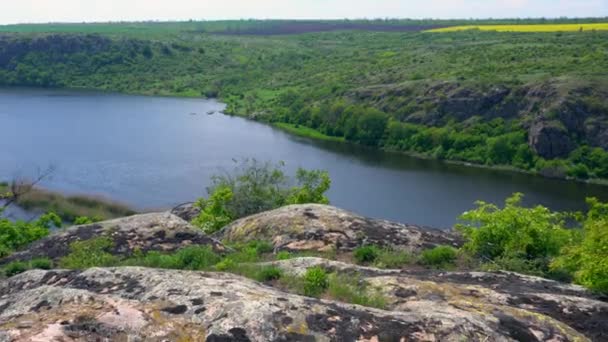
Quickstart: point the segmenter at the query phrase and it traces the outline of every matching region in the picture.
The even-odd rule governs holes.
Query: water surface
[[[142,210],[167,208],[203,195],[210,176],[220,170],[233,168],[233,159],[252,157],[262,160],[285,161],[290,174],[298,167],[327,169],[334,181],[329,196],[333,204],[368,216],[437,227],[448,227],[455,224],[457,215],[472,208],[476,199],[500,203],[513,192],[525,192],[527,204],[543,204],[557,210],[578,210],[584,208],[584,197],[592,196],[608,199],[607,187],[548,179],[522,174],[451,165],[436,161],[422,160],[399,154],[385,153],[347,144],[313,141],[292,136],[268,126],[236,117],[206,113],[221,111],[225,105],[214,100],[148,97],[63,91],[0,89],[0,179],[33,174],[35,170],[52,164],[57,168],[52,178],[44,183],[44,187],[69,193],[91,193],[122,201]]]

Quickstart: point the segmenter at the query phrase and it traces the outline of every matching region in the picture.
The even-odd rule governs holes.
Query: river
[[[590,196],[608,199],[608,187],[548,179],[524,174],[462,166],[415,158],[400,154],[381,152],[347,144],[315,141],[293,136],[269,126],[237,117],[206,113],[222,111],[224,104],[212,100],[135,96],[54,90],[0,89],[0,180],[33,175],[38,169],[53,165],[57,168],[52,177],[44,182],[43,187],[63,192],[96,194],[127,203],[141,210],[163,209],[204,195],[211,175],[234,167],[233,159],[251,157],[261,160],[284,161],[291,175],[297,167],[318,168],[328,170],[333,181],[329,196],[332,204],[367,216],[436,227],[451,227],[459,214],[474,207],[476,199],[502,204],[506,197],[515,192],[524,192],[526,205],[542,204],[556,210],[579,210],[585,208],[584,199]]]

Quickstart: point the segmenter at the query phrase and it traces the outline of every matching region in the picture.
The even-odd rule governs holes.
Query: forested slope
[[[314,129],[326,135],[380,148],[484,165],[513,167],[555,177],[608,178],[608,32],[503,33],[471,31],[449,33],[342,31],[270,36],[261,35],[218,34],[207,33],[212,28],[193,30],[194,23],[173,24],[165,27],[147,26],[148,31],[117,25],[79,26],[78,30],[88,33],[41,33],[45,28],[0,29],[25,32],[0,34],[0,84],[6,86],[29,86],[86,88],[145,94],[218,97],[229,104],[228,112],[270,122],[287,123],[292,130]],[[50,25],[48,31],[62,31]]]

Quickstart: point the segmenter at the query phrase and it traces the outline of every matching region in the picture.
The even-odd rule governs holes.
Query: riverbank
[[[439,159],[427,154],[386,148],[379,149],[358,144],[356,145],[374,150],[405,155],[411,157],[426,160],[434,160],[443,162],[449,164],[475,168],[490,170],[523,174],[537,177],[548,178],[580,183],[595,185],[608,186],[608,179],[579,179],[571,177],[551,177],[545,176],[536,171],[526,170],[507,165],[495,165],[477,164],[465,161],[445,159]],[[335,137],[326,135],[314,129],[304,126],[285,123],[280,123],[274,122],[269,124],[286,132],[298,136],[323,141],[331,141],[344,143],[357,144],[355,143],[346,141],[343,137]],[[246,115],[232,114],[230,115],[237,115],[248,118]]]
[[[125,204],[99,196],[83,195],[66,195],[61,193],[40,188],[35,188],[21,197],[13,204],[26,212],[54,212],[66,222],[73,222],[80,217],[87,217],[97,221],[110,219],[132,215],[138,213]],[[8,183],[4,182],[0,184],[0,193],[8,193]]]

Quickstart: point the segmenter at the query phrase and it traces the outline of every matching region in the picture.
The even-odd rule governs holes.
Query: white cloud
[[[588,16],[608,16],[608,0],[440,0],[238,0],[53,0],[0,0],[3,4],[0,13],[0,23],[67,21],[71,22],[92,21],[126,20],[219,19],[258,18],[292,18],[296,19],[313,18],[375,18],[379,17],[442,18],[531,17]]]

